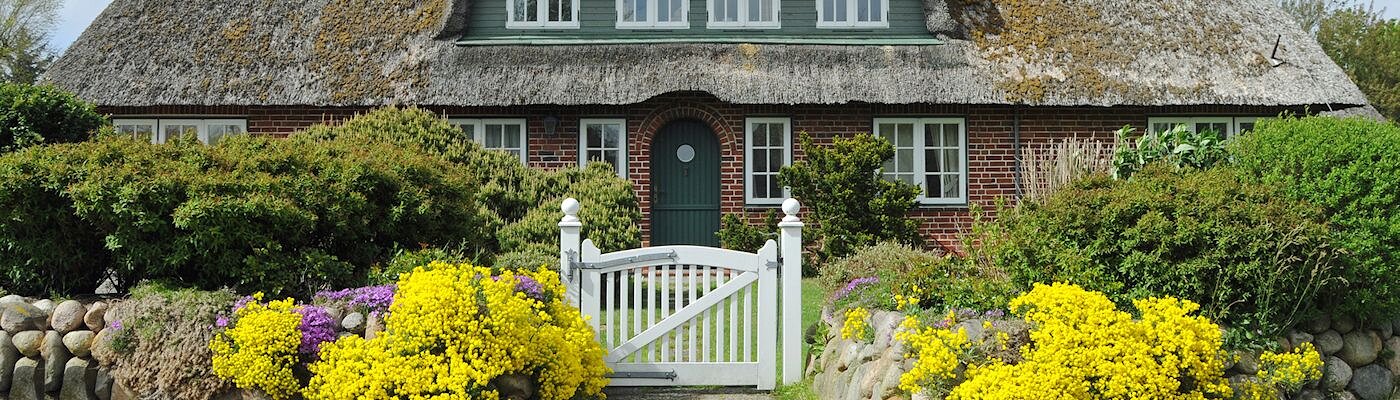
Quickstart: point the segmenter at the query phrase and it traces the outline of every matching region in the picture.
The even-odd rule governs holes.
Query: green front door
[[[670,122],[658,132],[651,149],[652,199],[652,245],[686,244],[690,245],[719,246],[716,234],[720,227],[720,155],[718,142],[710,128],[702,122],[691,120]]]

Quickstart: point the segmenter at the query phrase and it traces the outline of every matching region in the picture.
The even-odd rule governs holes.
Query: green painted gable
[[[506,29],[506,0],[475,1],[470,12],[469,29],[458,43],[464,45],[547,44],[621,44],[644,43],[764,43],[879,45],[924,45],[941,43],[926,29],[922,0],[890,0],[888,15],[889,27],[880,29],[817,29],[817,2],[813,0],[780,0],[780,29],[707,29],[708,12],[706,0],[690,0],[689,29],[616,29],[617,13],[615,0],[580,0],[580,27],[576,29]]]

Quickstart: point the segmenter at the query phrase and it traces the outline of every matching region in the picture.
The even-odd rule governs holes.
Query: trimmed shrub
[[[81,100],[69,93],[50,86],[35,86],[11,83],[0,83],[0,153],[10,152],[39,144],[80,142],[89,139],[107,122],[103,116],[98,114],[94,105]]]
[[[7,277],[25,277],[22,292],[91,290],[104,270],[111,271],[120,287],[144,279],[163,279],[204,288],[231,286],[245,292],[308,294],[320,289],[360,284],[367,266],[388,258],[391,249],[428,244],[481,246],[483,241],[470,176],[451,163],[390,144],[347,141],[317,141],[302,136],[286,140],[241,136],[229,138],[212,147],[182,139],[162,146],[120,137],[86,143],[34,148],[0,158],[0,207],[7,216],[0,224],[0,243],[18,250],[0,255]],[[34,244],[29,236],[62,239],[48,244]],[[70,252],[55,255],[46,253],[61,248]],[[80,264],[66,262],[64,258],[84,261]]]
[[[1023,289],[1035,283],[1066,282],[1104,293],[1125,308],[1134,300],[1156,296],[1172,296],[1200,303],[1204,316],[1234,323],[1247,342],[1266,340],[1292,324],[1317,300],[1319,292],[1335,273],[1325,217],[1316,206],[1289,199],[1276,189],[1243,181],[1230,169],[1215,169],[1198,172],[1175,172],[1157,164],[1139,172],[1131,181],[1116,181],[1101,175],[1082,180],[1049,196],[1043,203],[1028,202],[1015,209],[999,212],[997,224],[985,228],[984,252]]]
[[[1000,310],[1016,292],[1016,288],[1000,270],[981,267],[967,259],[950,257],[892,242],[884,242],[876,245],[864,247],[849,256],[837,259],[823,267],[817,281],[834,295],[831,300],[835,308],[864,307],[893,310],[928,310],[939,311],[952,309],[980,311]]]
[[[747,252],[756,253],[769,240],[778,240],[780,232],[777,225],[779,220],[776,210],[769,210],[765,215],[763,224],[755,226],[748,223],[742,214],[725,214],[721,220],[721,229],[716,234],[722,248]]]
[[[543,266],[551,270],[559,271],[560,256],[558,246],[539,243],[532,243],[516,250],[498,255],[493,265],[496,271],[512,270],[517,271],[538,269]]]
[[[1400,256],[1400,162],[1400,126],[1362,119],[1340,119],[1328,117],[1286,117],[1261,121],[1252,134],[1242,137],[1232,149],[1237,164],[1246,176],[1262,184],[1275,187],[1292,198],[1310,201],[1324,209],[1333,227],[1333,236],[1345,269],[1335,297],[1346,302],[1338,305],[1343,313],[1378,319],[1394,318],[1400,310]]]
[[[802,201],[806,209],[810,210],[815,227],[808,230],[818,245],[816,262],[823,262],[850,254],[859,247],[889,240],[911,245],[920,245],[924,242],[918,231],[919,222],[906,216],[913,207],[920,189],[910,184],[885,180],[875,173],[894,155],[894,149],[888,141],[868,134],[863,134],[848,138],[836,138],[831,146],[816,146],[808,134],[804,132],[800,134],[800,146],[806,153],[805,159],[782,169],[779,178],[782,185],[790,187],[794,196]]]
[[[834,260],[823,267],[818,276],[818,282],[830,292],[835,292],[852,280],[857,278],[877,276],[884,272],[894,275],[907,275],[925,265],[942,264],[946,258],[937,253],[913,248],[907,245],[893,242],[882,242],[877,244],[860,248],[851,255]]]
[[[565,198],[575,196],[583,205],[579,217],[585,222],[583,234],[606,252],[640,246],[640,208],[629,181],[616,176],[612,168],[598,162],[584,169],[564,169],[557,171],[543,171],[523,166],[518,157],[502,152],[490,151],[467,139],[463,132],[435,114],[421,109],[386,107],[335,125],[323,125],[310,128],[302,134],[315,138],[381,143],[420,149],[463,167],[478,185],[475,196],[481,208],[482,222],[476,227],[483,232],[496,232],[483,251],[488,254],[516,252],[533,243],[558,244],[557,222],[562,215],[559,208]]]

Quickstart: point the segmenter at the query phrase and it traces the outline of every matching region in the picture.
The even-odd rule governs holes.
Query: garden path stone
[[[1331,321],[1330,317],[1326,315],[1323,315],[1318,318],[1303,323],[1301,327],[1307,332],[1314,335],[1320,334],[1325,331],[1331,328]]]
[[[95,335],[92,331],[82,330],[70,332],[64,335],[62,339],[63,343],[70,353],[77,357],[87,357],[90,355],[93,342]]]
[[[43,400],[44,373],[42,364],[37,360],[30,358],[22,358],[16,363],[13,380],[8,392],[9,400]]]
[[[0,304],[0,328],[9,333],[14,334],[22,331],[33,330],[42,330],[46,324],[48,316],[42,309],[26,303],[18,302],[4,302]]]
[[[1335,331],[1329,330],[1315,336],[1315,343],[1318,350],[1320,352],[1324,355],[1332,355],[1341,350],[1343,346],[1342,335]]]
[[[717,388],[713,389],[685,388],[606,388],[604,392],[609,400],[773,400],[772,396],[765,392],[742,388]]]
[[[1356,370],[1347,388],[1363,400],[1385,400],[1390,396],[1394,388],[1393,383],[1393,378],[1391,372],[1382,366],[1373,364]]]
[[[83,318],[84,325],[91,331],[96,332],[100,331],[105,328],[105,315],[108,310],[108,305],[104,302],[99,301],[91,305]]]
[[[20,357],[19,353],[12,344],[10,334],[6,332],[0,331],[0,393],[7,393],[13,375],[14,365]]]
[[[1324,361],[1324,371],[1322,381],[1324,388],[1330,391],[1335,392],[1344,390],[1351,379],[1353,374],[1352,368],[1344,361],[1334,356],[1327,356]]]
[[[51,315],[50,321],[52,329],[57,331],[60,334],[66,334],[82,327],[84,323],[83,319],[88,311],[86,306],[75,300],[66,300],[56,306]]]
[[[96,383],[97,369],[94,362],[89,359],[79,358],[72,358],[66,364],[64,368],[62,387],[58,395],[58,400],[96,400],[96,396],[92,389]]]
[[[1337,356],[1345,361],[1350,365],[1358,368],[1372,363],[1377,359],[1382,346],[1382,342],[1375,332],[1368,330],[1354,330],[1343,337],[1344,346]]]
[[[53,393],[58,391],[63,383],[63,376],[64,370],[68,361],[71,357],[63,342],[62,337],[57,331],[50,330],[46,332],[44,342],[41,348],[41,352],[44,363],[44,389],[46,393]]]
[[[11,336],[11,342],[18,352],[26,357],[37,358],[40,356],[44,335],[43,331],[32,330],[17,333]]]

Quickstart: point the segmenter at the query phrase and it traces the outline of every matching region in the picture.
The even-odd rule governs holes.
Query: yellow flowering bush
[[[309,400],[405,398],[416,399],[500,399],[494,380],[505,375],[527,376],[539,384],[538,399],[561,400],[584,396],[599,396],[607,381],[603,350],[594,339],[593,331],[575,309],[562,302],[563,287],[556,272],[543,268],[533,271],[505,272],[493,277],[491,269],[472,265],[435,263],[402,275],[382,333],[369,341],[352,335],[323,347],[320,361],[309,366],[313,375],[303,395]]]
[[[215,336],[209,345],[213,353],[212,370],[216,376],[232,382],[240,388],[261,390],[276,400],[291,398],[299,390],[299,383],[292,371],[298,360],[298,347],[301,343],[300,323],[303,317],[296,312],[293,299],[280,300],[262,304],[263,293],[252,295],[252,300],[235,311],[236,324]]]
[[[861,340],[865,338],[867,334],[868,326],[867,320],[870,315],[869,311],[862,307],[857,307],[846,312],[846,317],[842,327],[842,339],[849,340]]]
[[[900,377],[900,389],[915,393],[920,392],[927,388],[945,388],[956,376],[955,371],[959,364],[961,355],[969,346],[966,330],[961,328],[955,332],[949,329],[930,327],[921,328],[917,318],[910,316],[903,321],[900,330],[896,332],[895,339],[905,344],[915,362],[912,368]]]
[[[1249,393],[1242,397],[1252,399],[1271,399],[1278,398],[1280,394],[1298,392],[1307,382],[1319,380],[1322,376],[1323,362],[1319,353],[1311,343],[1304,342],[1289,352],[1280,353],[1270,352],[1265,352],[1260,355],[1260,368],[1257,383],[1246,388]]]
[[[1014,365],[994,360],[982,365],[968,365],[965,381],[952,389],[948,399],[1011,399],[1044,398],[1086,399],[1115,398],[1190,399],[1227,398],[1233,394],[1224,375],[1226,353],[1221,349],[1222,341],[1219,327],[1204,317],[1190,315],[1199,308],[1194,302],[1169,298],[1156,298],[1134,301],[1141,318],[1116,309],[1115,304],[1102,294],[1066,284],[1044,285],[1037,284],[1034,289],[1010,302],[1011,311],[1031,324],[1031,344],[1022,349],[1022,360]],[[938,347],[957,342],[957,337],[933,330],[925,330],[905,338],[924,341],[912,347],[920,350],[916,366],[927,365],[920,375],[901,380],[902,386],[945,377],[957,365]],[[933,361],[923,360],[925,348],[933,348],[928,352]]]

